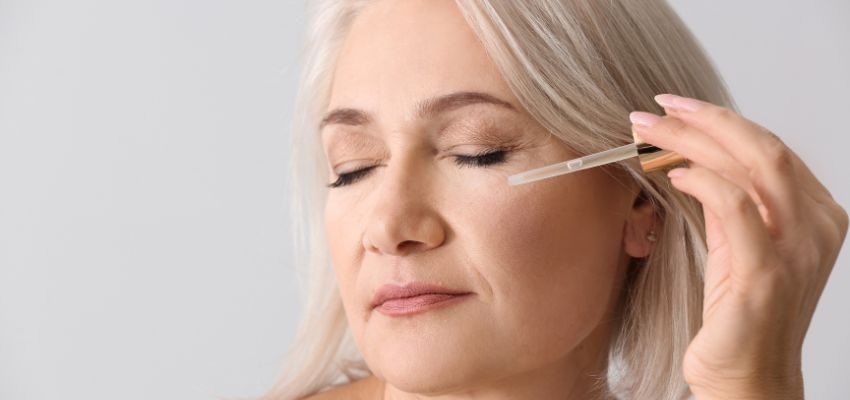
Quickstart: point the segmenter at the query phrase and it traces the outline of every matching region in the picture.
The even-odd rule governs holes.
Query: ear
[[[625,222],[624,228],[623,243],[625,252],[632,257],[640,258],[648,256],[654,248],[655,243],[648,238],[652,231],[657,238],[661,233],[654,229],[659,226],[654,206],[647,198],[645,194],[641,191],[634,201],[632,209]]]

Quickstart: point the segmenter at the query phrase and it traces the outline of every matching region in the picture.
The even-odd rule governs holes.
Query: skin
[[[335,69],[327,120],[320,131],[331,182],[352,171],[375,166],[347,185],[330,188],[325,209],[326,233],[339,288],[352,334],[373,375],[315,398],[452,399],[600,398],[593,385],[605,374],[611,321],[630,257],[645,257],[653,248],[645,236],[656,223],[650,206],[637,201],[638,190],[602,167],[512,188],[506,183],[509,175],[577,156],[551,136],[522,109],[453,2],[445,0],[373,2],[357,17],[343,45]],[[691,168],[672,180],[675,186],[704,202],[710,253],[704,326],[687,352],[685,376],[698,398],[776,398],[775,393],[803,393],[799,367],[802,338],[847,230],[847,216],[799,160],[764,129],[730,112],[704,102],[700,112],[667,108],[668,115],[646,129],[634,125],[646,142],[677,151],[694,161]],[[401,284],[415,280],[473,292],[463,302],[412,316],[392,318],[370,308],[372,296],[382,284]],[[420,116],[420,103],[460,92],[484,93],[503,103],[492,104],[470,95]],[[507,148],[504,161],[487,166],[457,165],[458,157]],[[785,335],[776,336],[778,323]]]
[[[593,399],[594,375],[604,377],[611,318],[629,259],[648,255],[651,244],[645,239],[653,219],[650,207],[634,205],[638,190],[600,168],[532,184],[508,187],[507,176],[577,156],[549,134],[524,111],[452,1],[383,1],[369,6],[357,18],[343,46],[336,66],[328,110],[357,109],[369,116],[356,118],[337,113],[320,131],[333,183],[339,175],[377,164],[367,175],[347,185],[330,189],[326,205],[326,232],[345,310],[354,338],[387,399],[450,398],[519,399],[568,395],[572,398]],[[467,300],[452,306],[404,318],[391,318],[368,307],[375,290],[387,283],[400,284],[416,279],[474,293]],[[461,101],[423,118],[416,111],[419,102],[460,92],[485,93],[511,106]],[[509,146],[504,162],[486,166],[457,165],[456,157]]]
[[[695,197],[703,204],[709,253],[706,274],[703,326],[690,345],[684,358],[684,375],[697,399],[804,399],[801,359],[803,341],[818,301],[834,265],[848,229],[848,215],[800,158],[772,132],[728,109],[698,100],[661,94],[655,100],[666,109],[664,117],[642,112],[632,112],[633,129],[648,142],[679,153],[691,160],[691,168],[670,170],[671,183],[677,188]]]

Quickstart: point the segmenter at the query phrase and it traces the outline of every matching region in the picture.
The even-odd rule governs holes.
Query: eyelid
[[[504,141],[503,142],[477,145],[461,145],[453,146],[452,149],[459,148],[463,146],[471,146],[470,150],[452,153],[453,156],[479,156],[498,151],[515,152],[523,147],[518,141]]]
[[[495,145],[520,140],[525,134],[524,129],[516,121],[496,119],[488,117],[480,118],[475,117],[471,118],[463,118],[451,122],[440,128],[439,135],[440,140],[444,137],[454,142],[478,143]]]
[[[488,168],[506,162],[508,155],[512,151],[504,148],[486,149],[474,155],[456,155],[452,156],[454,163],[461,167],[469,167]],[[358,168],[352,171],[338,174],[337,180],[326,185],[333,188],[351,185],[364,178],[375,168],[381,164],[375,164],[366,167]]]
[[[446,151],[450,151],[453,153],[461,153],[464,155],[472,155],[481,154],[497,150],[509,150],[514,148],[515,146],[505,143],[489,143],[473,144],[463,143],[465,144],[460,144],[449,147]]]
[[[356,133],[350,132],[346,134],[341,134],[323,145],[327,146],[325,149],[325,155],[329,160],[346,159],[346,163],[350,161],[370,160],[389,157],[389,150],[376,138],[364,133]],[[337,168],[343,163],[339,163],[332,166],[333,170]],[[347,159],[350,157],[359,157],[352,159]]]
[[[376,166],[380,166],[380,162],[370,159],[356,159],[354,160],[349,160],[338,164],[332,167],[331,170],[335,175],[340,175],[355,172],[359,170]],[[340,166],[346,165],[349,164],[354,164],[355,166],[346,170],[343,170],[339,172],[336,172]],[[367,161],[361,164],[357,164],[358,161]]]

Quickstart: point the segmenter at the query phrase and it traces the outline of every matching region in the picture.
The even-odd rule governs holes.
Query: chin
[[[458,391],[473,382],[486,380],[490,372],[477,363],[467,361],[457,355],[448,357],[436,363],[429,363],[423,360],[403,359],[391,360],[380,367],[381,374],[386,382],[401,391],[431,396],[436,396]],[[427,357],[432,360],[435,357]]]
[[[367,362],[371,370],[392,386],[405,392],[434,396],[455,391],[469,383],[486,379],[494,374],[493,367],[501,364],[494,360],[488,360],[486,355],[479,357],[475,350],[484,351],[480,343],[459,341],[457,335],[454,340],[432,336],[426,338],[421,336],[415,341],[404,341],[402,337],[396,337],[385,341]]]

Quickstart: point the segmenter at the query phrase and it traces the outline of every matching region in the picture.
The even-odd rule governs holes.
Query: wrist
[[[804,390],[802,372],[778,376],[765,376],[743,379],[726,379],[715,381],[687,382],[696,400],[789,400],[804,400]]]

